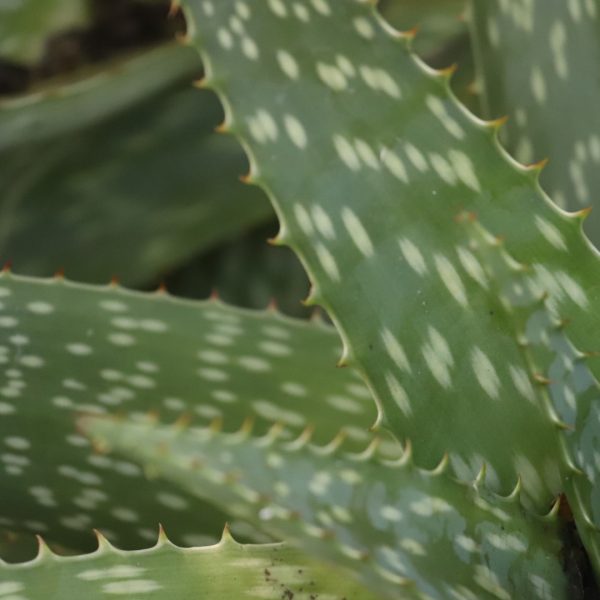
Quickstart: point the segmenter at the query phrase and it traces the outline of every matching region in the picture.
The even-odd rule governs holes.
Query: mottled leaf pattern
[[[153,539],[155,523],[162,522],[179,544],[198,545],[222,528],[225,516],[161,484],[131,462],[97,455],[75,428],[75,417],[81,413],[105,414],[118,413],[140,418],[152,411],[175,418],[181,416],[199,424],[222,420],[227,428],[237,428],[247,418],[254,418],[259,431],[266,431],[277,421],[289,439],[318,422],[317,438],[324,442],[343,430],[355,448],[363,448],[375,410],[365,386],[348,370],[334,368],[339,349],[338,337],[331,327],[289,319],[274,313],[232,309],[216,301],[196,302],[177,300],[164,293],[140,294],[113,287],[82,287],[59,280],[33,280],[6,275],[0,275],[0,528],[42,534],[71,548],[90,547],[92,527],[100,528],[110,540],[124,548],[142,547]],[[241,535],[246,530],[232,526]]]
[[[445,473],[443,464],[436,472],[421,471],[412,464],[408,452],[400,461],[382,461],[371,449],[359,455],[343,454],[333,443],[325,447],[311,446],[305,436],[289,443],[278,439],[276,430],[256,439],[246,431],[230,434],[215,433],[209,429],[188,431],[181,428],[89,417],[82,420],[82,427],[101,448],[111,449],[142,464],[197,496],[228,505],[235,513],[271,533],[297,543],[309,552],[346,566],[385,598],[471,599],[566,598],[565,579],[556,557],[560,546],[555,518],[538,519],[523,515],[517,495],[504,499],[478,491],[477,487],[456,482]]]
[[[125,552],[110,545],[106,538],[98,537],[98,548],[94,553],[66,558],[55,555],[42,543],[37,558],[25,564],[10,565],[0,562],[0,596],[12,599],[44,600],[48,598],[72,599],[87,598],[91,600],[123,597],[137,600],[164,598],[179,600],[198,598],[205,600],[276,600],[287,599],[304,600],[344,598],[348,600],[375,600],[374,596],[351,579],[341,578],[339,573],[328,566],[310,559],[298,551],[283,544],[255,545],[239,545],[226,530],[220,543],[211,547],[179,548],[173,545],[162,531],[155,547],[146,550]]]
[[[448,450],[452,467],[463,478],[472,477],[485,462],[492,487],[508,493],[520,474],[527,503],[539,512],[545,510],[584,461],[589,467],[583,481],[595,474],[600,442],[595,417],[595,392],[577,409],[576,422],[589,425],[582,456],[572,456],[543,385],[558,355],[546,336],[539,339],[546,351],[544,362],[532,363],[524,351],[535,333],[523,328],[536,309],[531,305],[520,316],[518,298],[496,293],[502,284],[492,266],[477,257],[463,223],[465,214],[476,216],[487,237],[503,237],[509,259],[529,269],[532,285],[547,298],[548,309],[580,352],[584,368],[597,377],[600,363],[590,351],[597,350],[599,264],[597,254],[581,234],[582,215],[561,213],[541,192],[538,185],[539,167],[525,168],[508,157],[497,145],[498,122],[479,122],[454,100],[448,89],[448,72],[432,72],[405,49],[409,37],[392,31],[369,3],[352,1],[264,2],[185,1],[192,26],[190,43],[198,45],[207,69],[206,86],[217,90],[226,108],[225,128],[240,137],[249,155],[252,168],[247,179],[268,189],[281,221],[280,242],[296,249],[315,284],[310,299],[325,306],[341,331],[346,348],[342,362],[355,365],[362,371],[382,406],[382,421],[400,436],[413,438],[416,464],[432,467]],[[600,524],[600,505],[582,482],[576,493],[566,487],[582,531],[588,521]],[[531,402],[523,395],[534,389]]]
[[[472,27],[486,114],[491,117],[510,116],[502,139],[520,162],[528,163],[546,158],[551,160],[541,177],[542,186],[560,206],[574,210],[584,209],[596,204],[600,180],[600,81],[597,76],[600,59],[600,3],[596,0],[535,0],[528,2],[513,0],[474,0]],[[600,210],[594,210],[585,225],[586,231],[597,246],[600,241]]]

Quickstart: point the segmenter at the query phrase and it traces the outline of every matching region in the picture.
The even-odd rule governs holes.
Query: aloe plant
[[[132,597],[511,599],[594,597],[600,572],[598,317],[599,254],[581,230],[589,209],[569,213],[555,205],[539,183],[544,163],[520,164],[499,143],[504,119],[486,121],[468,111],[451,90],[452,69],[434,70],[410,49],[415,31],[397,32],[369,0],[183,0],[188,32],[182,43],[199,50],[205,74],[195,85],[217,93],[225,115],[218,132],[233,135],[246,153],[250,170],[241,179],[265,192],[280,222],[274,246],[289,246],[303,263],[312,285],[305,304],[322,306],[333,323],[293,321],[272,310],[251,313],[219,302],[178,301],[163,290],[149,294],[72,283],[13,275],[7,268],[0,277],[0,361],[5,379],[0,390],[2,485],[0,525],[7,534],[0,570],[0,596],[29,598],[128,595]],[[503,46],[513,44],[507,21],[517,24],[524,45],[532,31],[568,30],[567,39],[579,35],[586,60],[596,68],[597,29],[589,25],[600,9],[595,0],[552,3],[507,1],[474,4],[468,12],[480,76],[489,100],[518,113],[522,64],[504,59]],[[559,138],[537,128],[528,133],[539,147],[579,166],[571,207],[591,202],[594,171],[584,187],[581,151],[561,146]],[[527,72],[536,104],[535,119],[551,131],[550,73]],[[35,559],[18,561],[31,534],[41,535]],[[226,519],[242,544],[218,536]],[[555,171],[565,197],[564,167]],[[586,142],[585,156],[594,159],[594,144]],[[594,102],[580,113],[596,115]],[[509,94],[495,91],[505,80]]]

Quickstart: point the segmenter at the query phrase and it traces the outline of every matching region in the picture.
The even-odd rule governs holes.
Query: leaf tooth
[[[347,437],[346,431],[342,427],[336,434],[331,441],[323,445],[319,446],[312,446],[313,451],[317,454],[322,456],[331,455],[335,453],[340,449]]]
[[[169,539],[162,523],[159,523],[158,528],[158,534],[157,541],[154,547],[159,548],[165,546],[172,546],[173,544]]]
[[[557,520],[559,515],[560,510],[563,500],[562,495],[559,495],[554,501],[549,511],[544,515],[540,517],[543,521],[547,521],[552,522]]]
[[[291,452],[298,451],[305,447],[309,443],[311,439],[315,429],[314,425],[310,424],[305,427],[297,438],[285,444],[284,446],[287,450]]]
[[[570,217],[575,219],[582,224],[589,216],[593,209],[593,206],[589,206],[582,209],[569,213]]]
[[[370,441],[367,446],[362,452],[354,453],[350,453],[347,455],[349,459],[359,462],[366,462],[372,460],[376,453],[381,443],[381,438],[378,436],[374,436]]]
[[[111,543],[104,535],[100,530],[94,528],[93,532],[96,538],[98,545],[96,552],[100,555],[117,551],[116,547],[111,544]]]
[[[404,442],[404,446],[401,454],[398,458],[390,459],[382,459],[379,461],[382,465],[387,466],[393,468],[400,468],[402,469],[414,466],[413,455],[413,451],[412,442],[408,439]]]
[[[566,436],[561,435],[559,438],[559,452],[562,458],[563,463],[572,474],[579,476],[583,476],[585,475],[582,469],[578,467],[573,458],[570,451],[567,446]]]
[[[447,472],[449,467],[449,455],[447,451],[442,457],[437,465],[432,469],[426,472],[432,476],[438,476],[443,474]]]
[[[9,277],[12,273],[12,261],[13,260],[9,259],[4,262],[4,263],[1,271],[2,275]]]
[[[518,475],[516,483],[512,491],[508,495],[504,497],[505,500],[519,504],[521,495],[522,487],[522,480],[520,475]]]
[[[480,469],[475,478],[472,485],[478,492],[481,487],[484,487],[486,484],[487,470],[487,466],[485,462],[481,465]]]
[[[251,415],[247,415],[244,419],[238,431],[234,435],[240,436],[243,440],[249,438],[252,432],[254,427],[255,421],[254,417]]]
[[[279,421],[277,421],[272,425],[264,436],[260,438],[256,439],[254,443],[260,447],[267,447],[272,445],[281,437],[285,430],[285,424]]]
[[[222,417],[219,416],[212,419],[207,428],[209,432],[213,434],[220,433],[223,429],[223,421]]]
[[[37,562],[50,558],[57,558],[57,556],[50,548],[45,541],[41,535],[37,534],[35,535],[38,547],[36,555],[33,560]]]
[[[453,63],[446,68],[437,69],[436,73],[441,79],[446,81],[449,83],[451,82],[452,78],[458,69],[458,63]]]
[[[526,165],[522,165],[524,172],[531,175],[536,181],[540,179],[539,178],[542,172],[545,168],[549,162],[550,158],[545,158],[538,161]]]
[[[172,18],[176,16],[181,10],[181,5],[180,0],[170,0],[170,2],[168,12],[168,18]]]
[[[345,338],[341,338],[343,339],[342,349],[342,353],[335,366],[339,368],[344,368],[349,366],[355,362],[350,346],[347,342]]]
[[[231,531],[229,522],[225,522],[224,525],[222,534],[217,546],[229,546],[233,545],[238,546],[242,546],[235,539]]]
[[[307,297],[303,300],[301,302],[304,306],[309,307],[315,306],[321,304],[322,304],[322,296],[320,290],[316,284],[312,283]]]
[[[484,126],[490,130],[497,137],[502,128],[509,120],[509,115],[504,115],[495,119],[484,121]]]

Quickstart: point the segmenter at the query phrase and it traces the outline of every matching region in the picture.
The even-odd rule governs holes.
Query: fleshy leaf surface
[[[189,495],[180,495],[144,473],[133,463],[99,455],[75,429],[75,417],[82,412],[95,414],[120,413],[136,418],[153,411],[206,424],[217,419],[237,428],[246,418],[254,418],[258,430],[266,431],[277,421],[287,437],[294,437],[311,424],[318,424],[317,440],[328,440],[344,430],[354,448],[363,447],[375,410],[365,386],[349,370],[334,368],[340,340],[331,326],[289,319],[272,312],[249,311],[230,308],[217,301],[195,302],[174,299],[165,293],[140,294],[113,287],[78,286],[60,279],[40,280],[16,277],[4,272],[0,277],[0,528],[38,533],[72,548],[90,547],[92,526],[101,529],[110,540],[125,548],[139,547],[152,538],[153,525],[161,521],[179,544],[192,545],[223,528],[223,514],[194,504]]]
[[[600,186],[600,114],[597,108],[600,103],[600,81],[596,75],[600,66],[600,3],[596,0],[536,0],[526,3],[516,1],[475,0],[472,5],[472,30],[484,100],[484,107],[488,117],[510,116],[502,138],[519,161],[527,163],[547,158],[551,161],[540,178],[543,187],[559,205],[575,211],[597,205]],[[586,231],[597,246],[600,241],[600,210],[594,210],[585,224]]]
[[[232,511],[266,531],[303,547],[307,552],[336,562],[354,572],[374,591],[387,598],[469,599],[566,598],[566,582],[559,560],[560,541],[556,518],[529,517],[519,505],[518,492],[511,498],[501,498],[450,478],[443,465],[434,472],[422,471],[413,465],[408,452],[398,461],[381,461],[372,447],[362,454],[346,455],[334,444],[313,447],[305,435],[293,441],[281,441],[275,429],[263,437],[255,437],[247,431],[225,434],[207,428],[203,430],[93,417],[82,417],[81,428],[99,447],[119,453],[203,499],[229,506]]]
[[[222,111],[212,93],[191,88],[191,82],[201,69],[195,51],[170,44],[109,66],[98,74],[0,103],[0,260],[11,260],[21,273],[47,277],[60,268],[77,280],[104,284],[116,275],[126,285],[142,284],[159,277],[167,269],[235,233],[272,215],[272,209],[259,191],[249,189],[236,179],[247,163],[235,141],[214,135],[213,130],[222,118]]]
[[[448,84],[449,73],[430,70],[406,49],[411,36],[393,31],[369,2],[314,0],[310,2],[218,2],[186,0],[191,43],[199,48],[206,68],[206,86],[218,91],[226,110],[225,128],[241,138],[252,166],[248,179],[267,190],[281,219],[280,243],[290,245],[302,259],[314,285],[310,300],[325,306],[345,340],[344,363],[358,366],[381,406],[382,421],[399,436],[413,438],[416,464],[432,467],[448,451],[454,471],[466,480],[487,463],[489,484],[507,494],[520,474],[527,503],[538,511],[547,510],[556,494],[566,488],[580,530],[599,569],[600,557],[587,535],[597,538],[600,508],[592,482],[598,479],[595,458],[600,450],[597,383],[592,384],[583,403],[570,402],[580,442],[576,456],[565,441],[564,426],[544,385],[560,355],[544,335],[538,341],[545,349],[544,360],[533,364],[525,351],[535,332],[523,327],[537,310],[530,302],[535,292],[565,334],[591,376],[598,377],[597,334],[600,326],[599,255],[580,231],[583,215],[562,213],[542,192],[537,181],[541,167],[526,168],[512,160],[497,143],[498,122],[480,122],[452,97]],[[519,313],[520,297],[497,291],[513,276],[497,281],[494,263],[481,262],[482,251],[473,252],[473,238],[465,224],[477,219],[486,239],[503,238],[508,260],[530,271],[525,315]],[[570,385],[569,394],[576,397],[580,390]]]
[[[155,599],[168,597],[177,600],[200,598],[208,600],[279,600],[283,598],[306,600],[317,598],[345,598],[349,600],[375,600],[374,596],[351,579],[341,577],[335,569],[309,558],[296,549],[280,544],[240,545],[226,532],[220,542],[214,546],[191,548],[177,548],[161,532],[157,544],[151,549],[127,552],[114,547],[104,537],[98,536],[98,549],[90,554],[71,557],[62,557],[52,553],[42,542],[38,556],[28,563],[10,565],[0,561],[0,592],[14,598],[26,597],[31,600],[65,600],[87,598],[92,600],[118,597]]]

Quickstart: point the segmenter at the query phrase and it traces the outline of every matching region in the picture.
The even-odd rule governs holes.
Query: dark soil
[[[74,71],[84,66],[100,62],[134,49],[156,44],[172,38],[185,31],[185,24],[181,12],[169,17],[169,1],[158,1],[152,2],[137,0],[89,0],[91,8],[91,22],[87,28],[73,28],[65,31],[52,33],[46,42],[44,55],[39,63],[34,65],[24,65],[0,59],[0,94],[12,94],[23,93],[32,85],[41,80]]]

